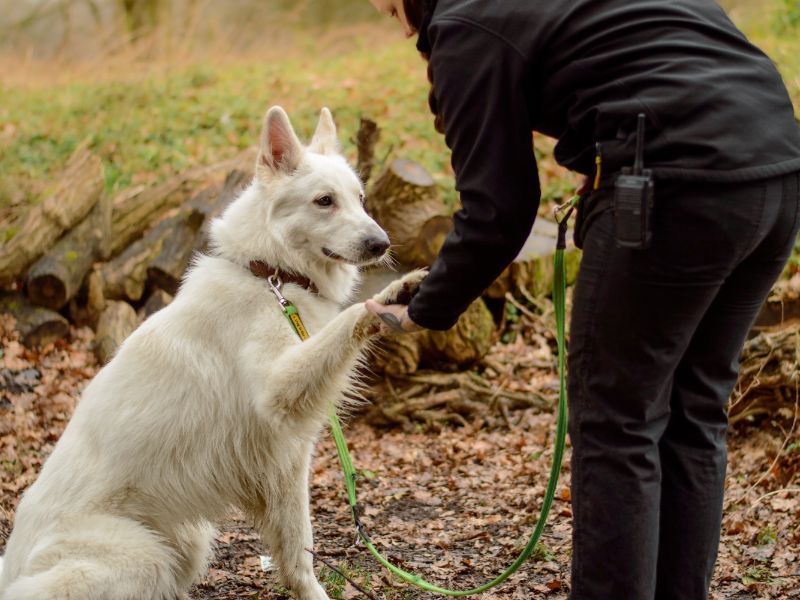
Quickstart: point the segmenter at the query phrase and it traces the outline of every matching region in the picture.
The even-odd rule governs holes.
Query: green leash
[[[518,570],[534,551],[543,531],[554,499],[564,453],[567,422],[565,366],[565,316],[566,274],[564,256],[568,220],[578,202],[578,196],[556,208],[555,215],[558,226],[558,237],[554,261],[554,274],[553,295],[556,319],[559,379],[559,397],[555,446],[547,488],[537,524],[525,547],[513,563],[496,578],[480,586],[466,590],[455,590],[439,587],[393,564],[380,553],[369,537],[360,518],[356,487],[357,476],[339,420],[333,407],[329,416],[330,426],[344,475],[347,496],[357,534],[370,552],[380,564],[401,579],[424,590],[448,596],[467,596],[482,593],[502,583]],[[308,338],[301,321],[298,328],[299,316],[294,306],[280,296],[283,309],[301,340]]]

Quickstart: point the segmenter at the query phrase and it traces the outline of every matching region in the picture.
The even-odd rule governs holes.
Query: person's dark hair
[[[419,32],[424,16],[424,0],[403,0],[403,3],[407,19],[413,30]]]
[[[403,0],[403,7],[406,12],[406,19],[408,19],[408,24],[418,33],[422,26],[422,22],[425,17],[425,11],[428,7],[430,0]],[[444,133],[444,123],[442,116],[439,112],[439,105],[433,92],[433,75],[428,55],[423,52],[422,56],[428,64],[428,80],[431,84],[431,89],[428,93],[428,104],[433,114],[433,125],[439,133]]]

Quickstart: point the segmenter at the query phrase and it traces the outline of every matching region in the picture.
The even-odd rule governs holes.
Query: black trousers
[[[584,253],[573,302],[569,364],[569,386],[573,519],[572,600],[698,600],[706,598],[718,549],[726,468],[726,404],[737,378],[739,357],[746,335],[789,255],[800,226],[800,173],[761,181],[736,184],[694,184],[657,181],[652,246],[646,250],[619,249],[614,243],[611,210],[597,210],[584,227]],[[601,190],[587,200],[603,206]]]

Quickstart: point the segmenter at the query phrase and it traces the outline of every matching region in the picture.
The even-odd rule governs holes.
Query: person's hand
[[[365,308],[372,314],[378,317],[383,323],[385,328],[392,332],[399,333],[407,333],[417,331],[423,329],[412,321],[408,314],[407,305],[398,304],[384,305],[370,299],[365,302]]]

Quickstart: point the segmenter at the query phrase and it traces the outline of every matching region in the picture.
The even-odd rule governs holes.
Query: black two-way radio
[[[652,237],[651,213],[653,208],[654,186],[652,172],[644,167],[644,149],[645,115],[640,113],[638,117],[635,157],[633,168],[625,167],[616,179],[613,208],[615,242],[620,247],[638,249],[643,249],[649,247]]]

